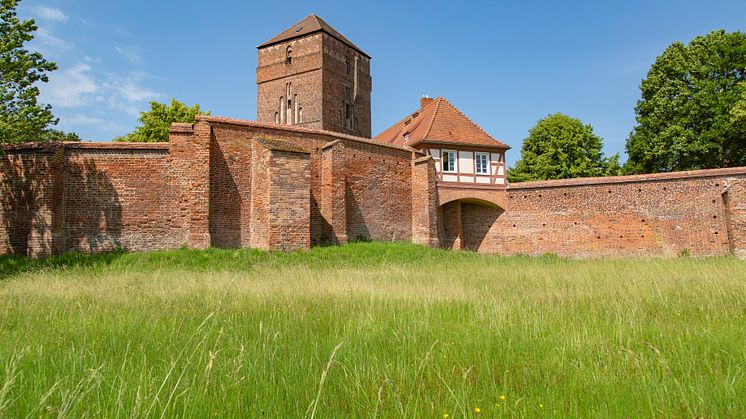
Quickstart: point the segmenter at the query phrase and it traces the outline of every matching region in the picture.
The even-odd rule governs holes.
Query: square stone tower
[[[257,83],[258,87],[257,108],[257,122],[294,125],[327,130],[371,139],[371,115],[370,100],[372,85],[369,56],[319,17],[312,14],[258,47]]]

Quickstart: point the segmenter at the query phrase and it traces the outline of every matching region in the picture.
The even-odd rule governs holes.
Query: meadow
[[[435,418],[519,416],[537,417],[744,416],[746,405],[746,263],[730,257],[611,260],[572,260],[555,257],[501,257],[439,250],[399,243],[361,243],[337,247],[319,247],[307,252],[270,253],[253,250],[181,250],[135,254],[65,255],[38,261],[0,255],[0,417],[426,417]]]

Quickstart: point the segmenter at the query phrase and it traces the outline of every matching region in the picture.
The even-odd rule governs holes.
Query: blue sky
[[[316,13],[372,56],[373,93],[372,100],[373,131],[375,135],[418,107],[421,95],[446,97],[491,134],[513,146],[507,157],[510,165],[519,157],[521,142],[538,119],[555,112],[563,112],[592,125],[605,142],[607,154],[623,153],[625,141],[634,124],[634,106],[639,97],[639,85],[657,56],[673,41],[685,41],[718,28],[746,31],[746,1],[699,1],[541,2],[333,1],[311,2],[179,1],[21,0],[20,16],[35,18],[40,29],[32,46],[61,67],[42,88],[42,99],[52,104],[63,129],[78,132],[85,140],[106,141],[132,130],[149,100],[168,101],[172,97],[211,110],[213,115],[250,119],[256,118],[255,47],[311,13]]]

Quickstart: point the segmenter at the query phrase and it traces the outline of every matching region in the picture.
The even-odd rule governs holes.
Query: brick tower
[[[371,119],[370,98],[372,87],[369,56],[319,17],[312,14],[258,47],[257,83],[258,87],[257,108],[257,122],[295,125],[326,130],[368,138],[371,138]]]

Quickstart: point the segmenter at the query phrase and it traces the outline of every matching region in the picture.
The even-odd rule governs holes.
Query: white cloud
[[[43,28],[39,28],[36,33],[36,37],[41,44],[45,46],[51,47],[60,50],[68,50],[75,46],[71,43],[53,35],[47,30]]]
[[[42,98],[54,106],[63,107],[78,107],[90,104],[90,95],[98,91],[99,87],[92,73],[92,69],[90,65],[85,63],[79,63],[74,66],[67,69],[59,70],[51,74],[49,84],[41,89],[42,93]]]
[[[142,64],[143,60],[140,54],[139,48],[131,46],[129,47],[115,46],[114,48],[117,53],[122,56],[125,60],[131,64]]]
[[[121,26],[117,26],[115,29],[115,32],[116,34],[121,36],[130,38],[134,36],[133,34],[125,29]]]
[[[63,23],[68,21],[69,19],[67,15],[59,9],[47,6],[40,5],[34,8],[35,13],[42,19],[52,21],[61,22]]]
[[[61,117],[61,121],[66,124],[77,125],[101,125],[106,122],[104,119],[85,115],[77,114],[67,117]]]
[[[60,116],[60,125],[65,128],[75,131],[79,130],[81,127],[94,128],[103,132],[120,134],[128,130],[128,126],[113,120],[109,117],[100,117],[83,114],[74,114],[69,116],[64,115]]]
[[[104,84],[104,87],[111,90],[119,98],[129,103],[140,102],[153,99],[159,96],[159,94],[146,88],[142,87],[138,85],[139,81],[133,78],[119,79],[115,78]]]

